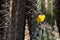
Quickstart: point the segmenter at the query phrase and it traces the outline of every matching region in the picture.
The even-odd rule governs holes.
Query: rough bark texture
[[[12,21],[11,34],[11,40],[23,40],[24,38],[24,32],[25,26],[24,28],[25,24],[25,0],[13,0],[12,7]]]
[[[9,40],[10,36],[9,38],[10,33],[9,29],[10,25],[11,21],[10,23],[11,19],[10,21],[10,14],[9,16],[10,12],[10,0],[0,0],[0,30],[1,40]]]

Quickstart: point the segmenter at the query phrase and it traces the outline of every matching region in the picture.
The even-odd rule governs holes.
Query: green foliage
[[[37,3],[37,11],[41,11],[42,9],[42,0],[38,0]]]
[[[47,21],[50,25],[54,25],[55,20],[55,16],[54,9],[53,0],[47,0],[47,7],[45,8],[46,10],[45,9],[46,13],[45,12],[46,16],[46,23]]]
[[[54,1],[53,0],[47,0],[47,2],[44,7],[45,8],[45,15],[46,15],[46,19],[45,22],[47,23],[43,25],[46,25],[46,26],[41,26],[41,27],[43,27],[43,29],[39,31],[39,37],[38,37],[38,40],[56,40],[54,39],[54,24],[55,24],[55,13],[54,13],[54,4],[53,3]],[[38,0],[37,4],[38,3],[38,7],[37,8],[38,11],[44,10],[42,6],[42,0]],[[43,34],[42,34],[42,30],[43,30]],[[48,26],[46,24],[48,23]],[[45,0],[46,1],[46,0]],[[46,6],[47,6],[47,7]],[[39,26],[40,26],[40,25]],[[41,34],[42,34],[42,35]],[[43,37],[43,38],[42,38]]]

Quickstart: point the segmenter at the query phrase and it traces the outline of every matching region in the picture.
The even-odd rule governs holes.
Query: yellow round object
[[[43,22],[45,19],[45,15],[38,15],[37,20],[38,23]]]

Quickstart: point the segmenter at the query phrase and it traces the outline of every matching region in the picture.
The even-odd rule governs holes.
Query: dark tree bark
[[[24,40],[24,36],[25,24],[25,0],[13,0],[12,7],[12,21],[11,34],[11,40]]]
[[[60,0],[55,0],[55,7],[56,19],[59,32],[60,34]]]
[[[9,40],[10,36],[9,38],[10,33],[9,29],[11,21],[10,23],[10,14],[9,16],[10,12],[10,0],[0,0],[0,30],[1,40]]]

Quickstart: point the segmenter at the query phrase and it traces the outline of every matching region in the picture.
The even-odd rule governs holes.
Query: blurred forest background
[[[59,32],[58,32],[58,29],[59,27],[57,27],[57,23],[56,23],[56,14],[55,11],[57,10],[56,7],[55,7],[56,5],[55,5],[57,0],[38,0],[38,5],[39,5],[38,8],[39,11],[42,11],[46,15],[46,20],[45,20],[46,24],[42,24],[44,27],[46,26],[47,27],[47,30],[46,31],[48,32],[49,35],[45,34],[45,35],[47,35],[47,36],[52,36],[52,38],[50,40],[52,40],[52,38],[55,38],[55,40],[60,40],[60,39],[59,39],[60,37],[59,37]],[[29,40],[30,39],[30,36],[29,36],[28,24],[26,20],[26,25],[25,25],[25,40]],[[47,40],[46,36],[45,36],[45,40]],[[48,28],[47,26],[49,26]],[[48,29],[49,31],[47,31]],[[14,0],[15,1],[15,0]],[[13,5],[14,5],[14,4]],[[11,7],[12,8],[12,7]],[[58,19],[59,19],[59,18]],[[59,25],[60,25],[60,24]],[[53,36],[52,36],[53,35]]]
[[[42,11],[42,13],[46,15],[46,19],[43,24],[41,24],[42,28],[44,30],[44,34],[43,35],[44,35],[44,39],[47,40],[49,39],[49,40],[53,40],[54,39],[54,40],[60,40],[60,35],[59,34],[60,33],[60,13],[59,12],[60,12],[60,5],[59,5],[60,1],[59,0],[38,0],[37,3],[38,4],[37,9],[38,11]],[[16,27],[17,25],[15,22],[17,18],[16,16],[18,16],[17,14],[14,13],[16,12],[16,9],[18,14],[18,10],[17,10],[19,6],[18,5],[20,5],[19,3],[17,3],[19,0],[17,1],[17,0],[8,0],[8,1],[6,0],[8,3],[7,9],[9,9],[9,11],[10,13],[9,14],[7,13],[9,17],[8,20],[11,20],[11,19],[14,20],[12,22],[11,21],[8,21],[8,22],[11,22],[11,23],[8,23],[9,25],[7,25],[12,27],[6,27],[3,25],[4,27],[0,27],[1,30],[4,29],[5,30],[4,33],[6,33],[4,35],[7,38],[9,37],[10,38],[10,40],[12,39],[12,40],[14,40],[15,37],[14,36],[16,36],[15,32],[16,32],[16,28],[18,28]],[[25,24],[25,37],[24,38],[25,38],[25,40],[30,40],[29,30],[28,30],[28,22],[26,18],[26,24]],[[11,34],[9,34],[9,36],[7,37],[8,34],[8,32],[7,32],[9,30],[9,33],[11,32]],[[23,4],[25,2],[21,0],[22,1],[21,4]],[[1,40],[1,35],[0,35],[0,40]],[[6,3],[6,5],[4,4],[5,6],[4,7],[7,5],[7,3]],[[0,10],[0,12],[4,12]],[[12,23],[13,25],[10,24]],[[17,5],[18,7],[16,7]],[[21,10],[23,10],[22,8]],[[40,37],[42,36],[40,35]],[[5,39],[4,37],[3,39]],[[5,10],[4,10],[5,13]],[[2,9],[0,8],[0,9]],[[23,17],[21,16],[23,18]],[[9,18],[11,18],[9,19]],[[21,20],[21,21],[23,21]],[[13,30],[11,31],[11,30]],[[13,34],[11,35],[11,34]],[[0,1],[1,2],[1,1]],[[22,2],[23,2],[23,3]],[[21,7],[22,7],[22,6]],[[5,14],[4,14],[5,15]],[[0,17],[1,18],[1,17]],[[1,19],[2,20],[2,19]],[[6,23],[6,22],[5,22]],[[1,24],[1,23],[0,23]],[[6,30],[7,30],[7,31]],[[2,31],[1,31],[2,32]],[[15,34],[15,35],[14,34]],[[21,35],[20,35],[21,36]],[[42,40],[42,39],[41,40]]]

